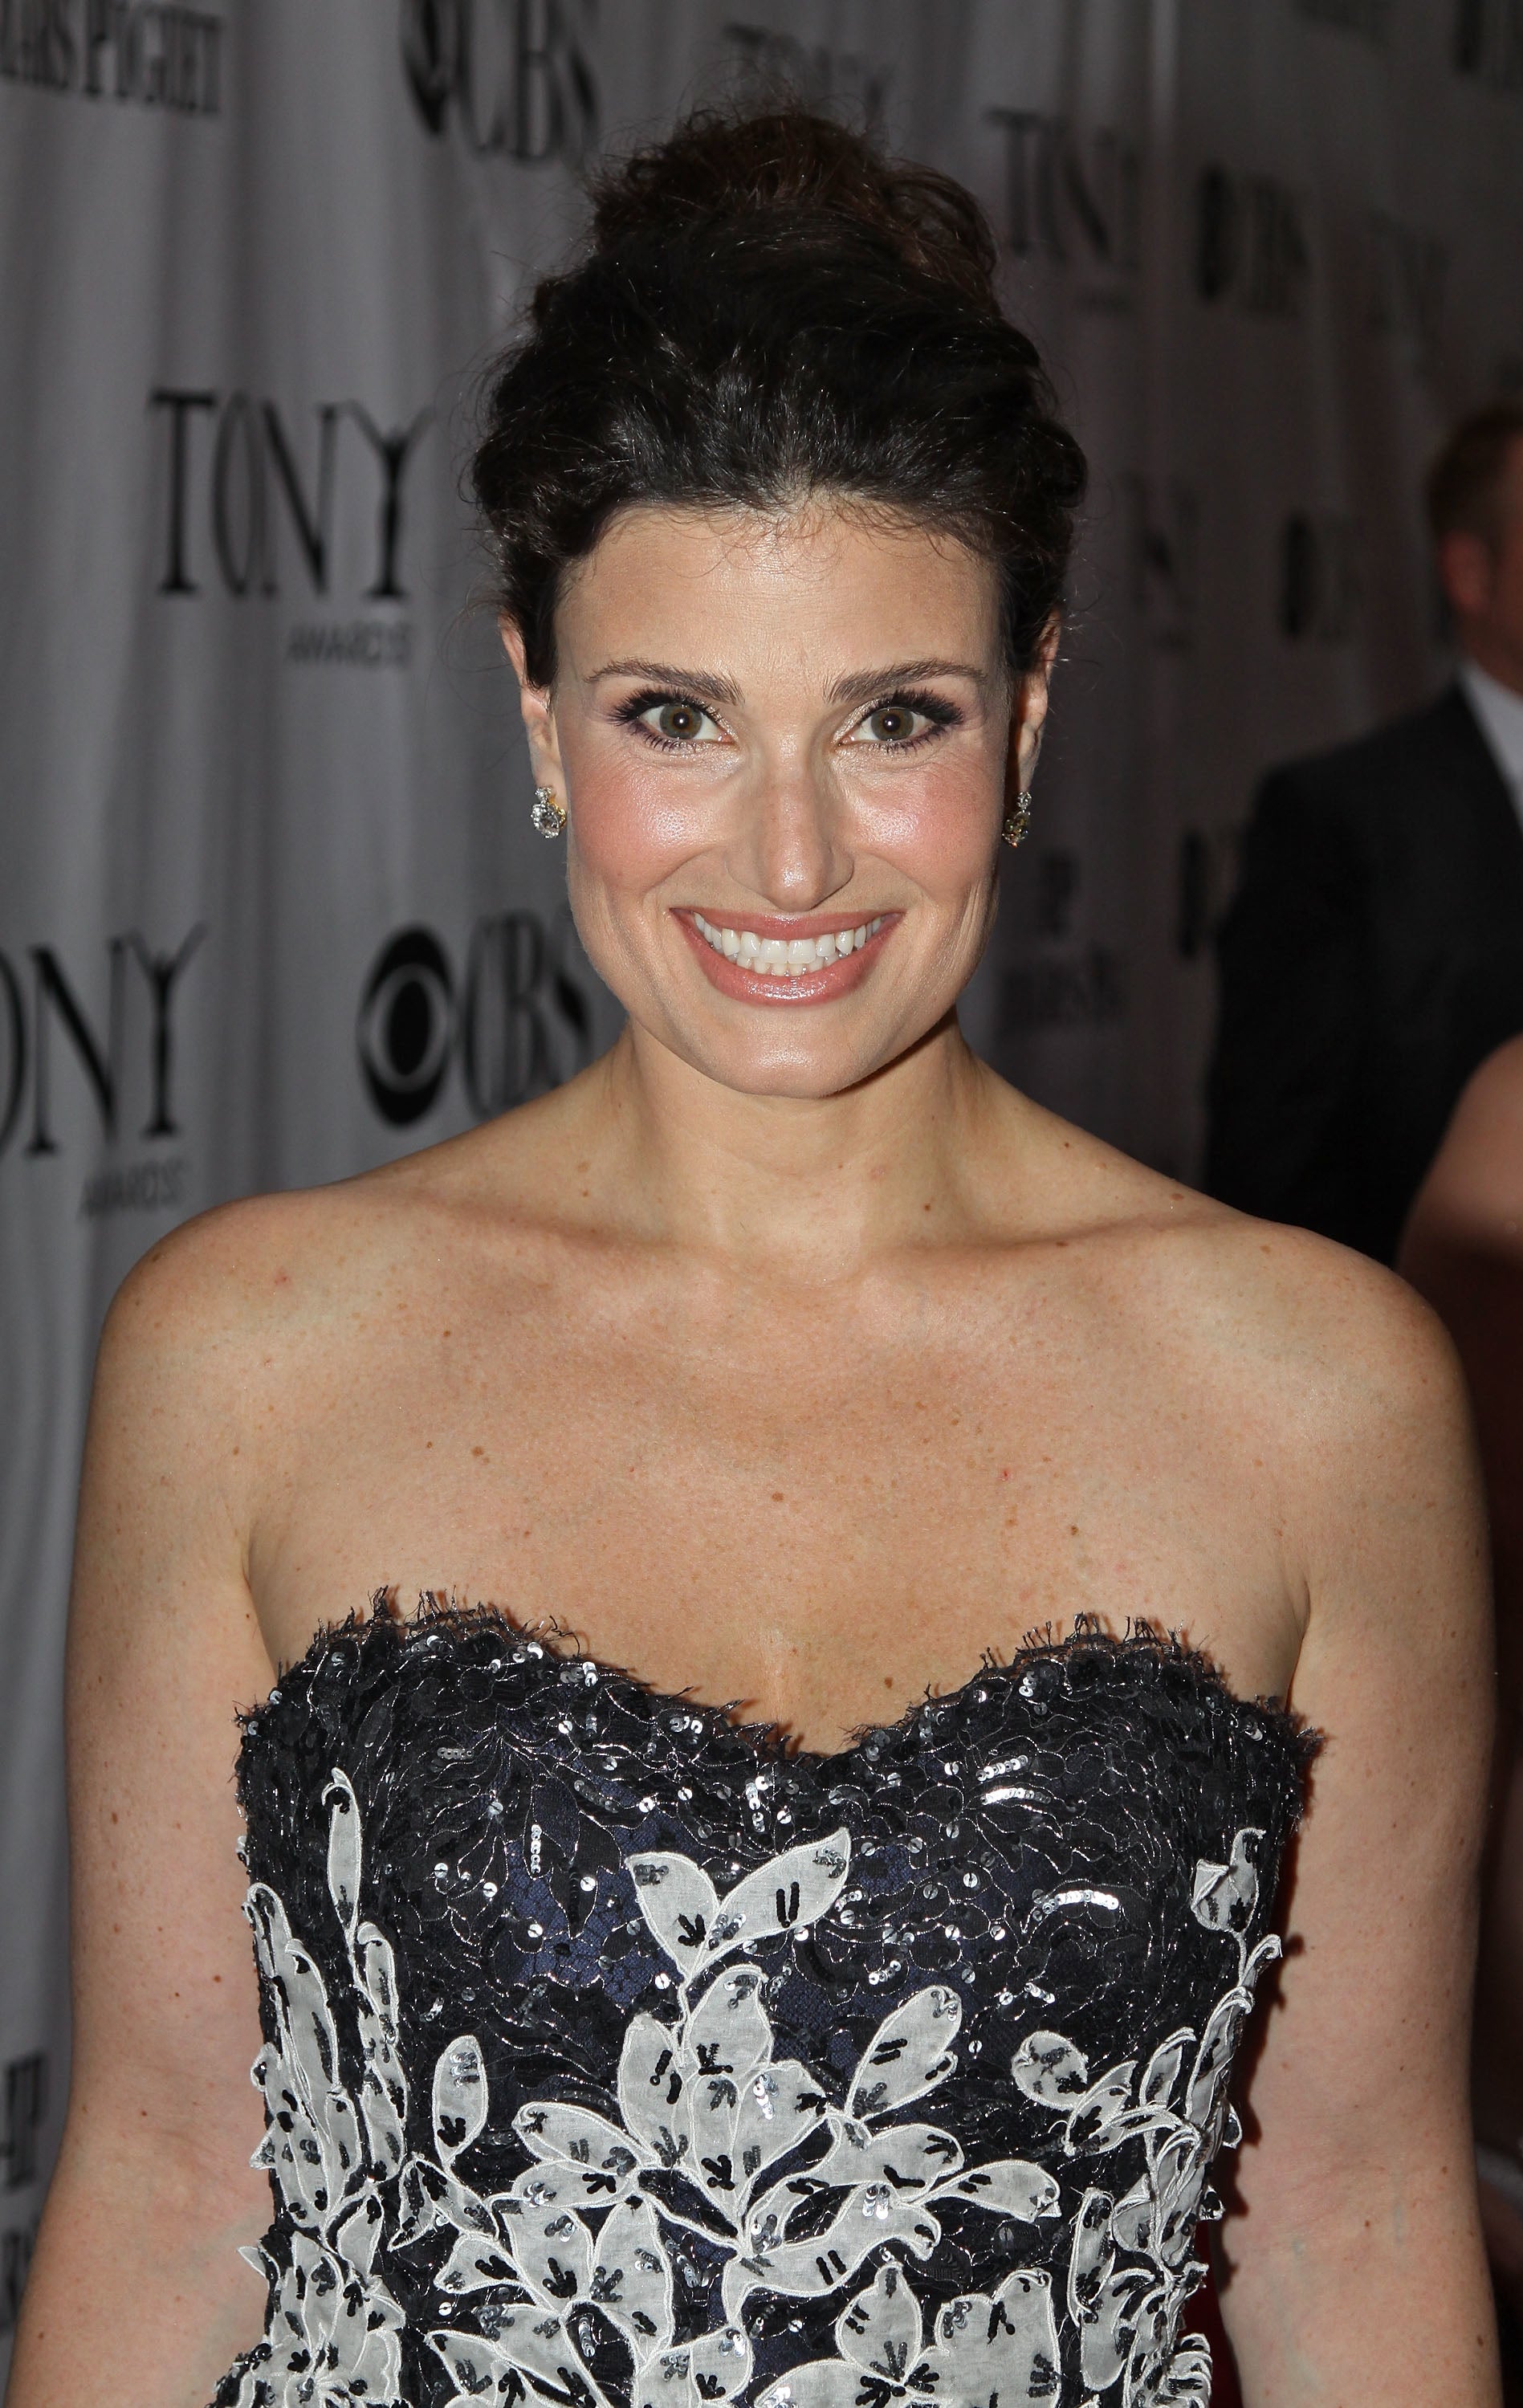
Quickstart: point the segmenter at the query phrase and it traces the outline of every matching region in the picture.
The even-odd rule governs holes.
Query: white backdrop
[[[972,184],[1000,232],[1012,304],[1043,344],[1097,472],[1031,843],[1009,866],[1004,922],[967,1011],[970,1033],[1012,1077],[1159,1165],[1189,1174],[1211,1001],[1208,940],[1256,773],[1419,697],[1441,671],[1415,485],[1421,460],[1449,416],[1523,378],[1523,0],[0,0],[0,2360],[13,2318],[65,2088],[65,1880],[58,1700],[74,1486],[94,1337],[109,1294],[140,1251],[189,1212],[248,1189],[329,1180],[455,1130],[584,1062],[617,1025],[567,925],[560,855],[532,835],[514,698],[485,619],[464,610],[476,572],[458,495],[465,393],[521,287],[574,229],[582,157],[743,78],[780,72]]]

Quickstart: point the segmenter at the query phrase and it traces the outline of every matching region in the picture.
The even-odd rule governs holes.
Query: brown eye
[[[880,707],[869,714],[864,724],[864,730],[873,741],[884,743],[896,743],[911,740],[915,731],[915,721],[918,714],[907,705],[891,703]]]

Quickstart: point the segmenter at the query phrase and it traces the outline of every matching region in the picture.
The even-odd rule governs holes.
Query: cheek
[[[625,754],[612,762],[593,746],[567,760],[576,853],[585,874],[596,882],[638,894],[652,888],[703,847],[703,829],[712,817],[712,800],[668,777],[650,773]]]
[[[855,816],[863,846],[908,876],[927,896],[953,900],[987,879],[999,825],[1002,794],[985,764],[959,764],[884,780],[859,799]]]

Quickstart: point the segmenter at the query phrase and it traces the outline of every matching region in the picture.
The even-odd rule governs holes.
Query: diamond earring
[[[564,831],[567,822],[566,809],[552,787],[536,786],[530,814],[531,822],[536,831],[548,839],[558,838]]]
[[[1032,796],[1027,789],[1018,795],[1014,803],[1005,815],[1001,831],[1004,841],[1013,848],[1018,847],[1027,836],[1030,825]]]

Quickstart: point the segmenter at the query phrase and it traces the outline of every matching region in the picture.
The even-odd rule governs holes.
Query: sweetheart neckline
[[[663,1689],[587,1652],[576,1640],[573,1653],[553,1643],[545,1633],[576,1639],[553,1621],[525,1625],[500,1604],[482,1602],[467,1609],[438,1594],[424,1595],[415,1614],[398,1614],[384,1588],[373,1594],[368,1616],[352,1612],[340,1622],[320,1626],[301,1656],[280,1669],[267,1697],[237,1716],[244,1730],[270,1706],[278,1706],[285,1681],[313,1675],[337,1644],[352,1637],[372,1645],[381,1632],[404,1653],[441,1636],[464,1637],[493,1628],[553,1669],[579,1669],[606,1689],[625,1690],[654,1712],[697,1716],[706,1736],[747,1747],[757,1758],[773,1757],[814,1770],[855,1766],[894,1743],[912,1743],[935,1709],[954,1713],[972,1701],[980,1683],[1017,1680],[1036,1665],[1085,1656],[1169,1666],[1185,1671],[1198,1685],[1237,1715],[1257,1717],[1284,1736],[1304,1766],[1317,1750],[1317,1734],[1282,1698],[1243,1696],[1232,1689],[1212,1657],[1147,1622],[1130,1617],[1123,1634],[1106,1631],[1096,1615],[1077,1613],[1068,1634],[1029,1633],[1005,1660],[987,1649],[979,1666],[952,1689],[913,1699],[894,1722],[857,1725],[844,1747],[819,1750],[790,1740],[783,1725],[740,1719],[735,1701],[715,1705],[682,1691]]]

